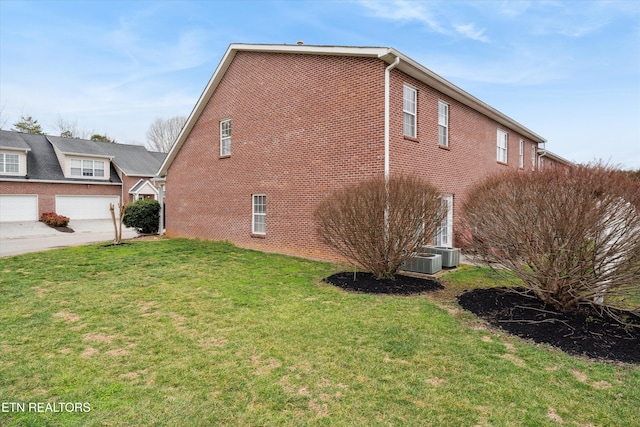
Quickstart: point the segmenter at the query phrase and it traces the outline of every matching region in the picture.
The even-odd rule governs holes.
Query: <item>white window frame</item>
[[[497,161],[503,163],[507,163],[508,157],[508,133],[498,128],[497,133]]]
[[[70,159],[70,172],[71,176],[76,177],[90,177],[105,178],[105,162],[100,160],[78,159]]]
[[[417,89],[404,83],[403,88],[403,129],[404,135],[413,138],[417,138]]]
[[[447,214],[440,225],[436,229],[434,240],[434,246],[449,247],[453,247],[453,194],[445,194],[441,196],[444,203],[446,204]]]
[[[231,155],[231,119],[227,119],[220,121],[220,156],[227,156]]]
[[[439,145],[447,147],[449,146],[449,135],[448,131],[449,123],[449,104],[448,104],[440,100],[438,102],[438,141]]]
[[[535,170],[536,160],[536,145],[534,144],[532,144],[531,151],[531,166],[532,170]]]
[[[524,169],[524,157],[525,145],[525,141],[521,139],[519,143],[519,167],[523,169]]]
[[[11,153],[0,153],[0,173],[11,175],[20,173],[20,158],[19,154]],[[12,169],[16,170],[9,170],[9,165]]]
[[[252,194],[252,234],[262,235],[266,235],[266,194]]]

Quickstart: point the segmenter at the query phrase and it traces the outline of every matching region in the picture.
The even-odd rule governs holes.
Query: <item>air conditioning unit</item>
[[[435,246],[423,246],[422,248],[421,255],[425,254],[423,253],[437,254],[441,255],[442,259],[442,267],[449,268],[458,267],[460,260],[461,248],[455,248]]]
[[[442,269],[442,256],[438,254],[419,254],[403,262],[401,269],[405,271],[426,274],[434,274]]]

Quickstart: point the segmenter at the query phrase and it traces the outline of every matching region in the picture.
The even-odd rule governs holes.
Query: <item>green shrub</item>
[[[142,199],[129,204],[126,206],[123,223],[126,227],[133,227],[139,232],[144,234],[157,233],[159,226],[160,205],[157,200],[147,199]]]
[[[40,221],[52,227],[67,227],[67,226],[71,218],[61,215],[54,212],[45,212],[40,216]]]

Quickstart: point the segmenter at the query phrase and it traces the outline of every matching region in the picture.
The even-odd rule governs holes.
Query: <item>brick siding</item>
[[[378,58],[366,58],[239,51],[233,60],[168,170],[166,186],[166,207],[167,235],[229,241],[243,247],[320,259],[335,259],[331,252],[318,241],[313,220],[313,212],[320,201],[330,192],[343,185],[384,173],[384,75],[387,64]],[[396,69],[391,72],[390,157],[390,173],[410,173],[423,176],[444,193],[454,194],[454,222],[469,185],[490,173],[518,166],[519,135],[511,129],[499,127],[509,133],[508,165],[496,162],[497,123],[462,104],[447,97]],[[418,89],[417,139],[405,139],[403,135],[402,84],[407,82]],[[252,194],[267,194],[267,231],[264,237],[251,236]],[[449,147],[445,149],[438,146],[438,98],[449,104]],[[219,122],[225,119],[232,120],[231,155],[222,159],[219,154]],[[525,140],[525,169],[531,169],[531,141]]]

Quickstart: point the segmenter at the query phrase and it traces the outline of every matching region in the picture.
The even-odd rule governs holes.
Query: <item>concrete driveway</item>
[[[74,232],[60,232],[40,222],[35,221],[23,222],[10,222],[0,223],[0,257],[47,250],[57,248],[100,242],[108,242],[114,240],[114,230],[112,220],[71,220],[69,226]],[[123,239],[128,239],[138,236],[134,229],[123,227]]]

